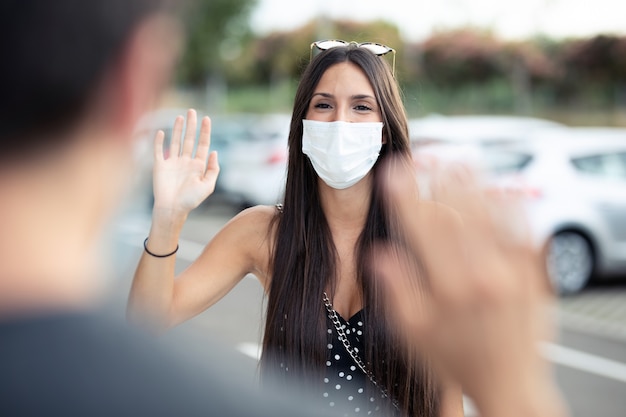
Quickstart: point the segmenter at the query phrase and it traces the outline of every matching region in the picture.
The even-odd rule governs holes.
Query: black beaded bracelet
[[[147,237],[144,241],[144,249],[146,253],[154,257],[159,258],[165,258],[173,255],[178,251],[179,247],[179,246],[177,243],[176,249],[170,253],[164,255],[160,255],[152,253],[147,247],[147,243],[148,239]]]

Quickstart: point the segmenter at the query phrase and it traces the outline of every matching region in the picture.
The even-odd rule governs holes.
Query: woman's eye
[[[356,107],[355,105],[355,110],[360,111],[371,111],[372,109],[372,108],[366,105],[357,105]]]
[[[327,109],[331,108],[330,104],[321,102],[315,104],[314,107],[320,109]]]

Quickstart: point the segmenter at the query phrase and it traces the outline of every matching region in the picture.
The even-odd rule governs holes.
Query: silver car
[[[605,279],[626,274],[626,129],[594,128],[566,128],[540,133],[523,142],[516,142],[483,149],[487,165],[498,187],[521,193],[526,199],[531,229],[537,241],[545,249],[549,274],[556,289],[562,294],[573,294],[584,288],[591,278]]]

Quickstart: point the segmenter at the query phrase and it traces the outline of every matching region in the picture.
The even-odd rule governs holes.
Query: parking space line
[[[241,343],[236,346],[236,348],[238,351],[251,358],[258,360],[260,360],[261,354],[261,350],[262,350],[260,345],[256,343]]]
[[[569,348],[554,344],[548,343],[543,343],[540,347],[544,356],[553,363],[565,366],[599,376],[616,380],[622,382],[626,382],[626,365],[619,362]]]
[[[626,365],[616,361],[611,360],[587,353],[550,343],[543,343],[540,347],[545,358],[553,363],[587,372],[596,375],[616,380],[622,382],[626,382]],[[237,350],[253,359],[259,359],[261,352],[261,346],[255,343],[242,343],[236,346]]]

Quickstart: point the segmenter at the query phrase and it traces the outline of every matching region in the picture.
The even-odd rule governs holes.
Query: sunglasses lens
[[[346,46],[348,43],[344,41],[334,40],[326,40],[324,41],[320,41],[315,43],[315,45],[318,49],[323,50],[331,49],[332,48],[342,46]]]
[[[364,48],[379,56],[391,52],[391,48],[388,47],[383,45],[371,43],[365,43],[360,45],[360,47]]]

